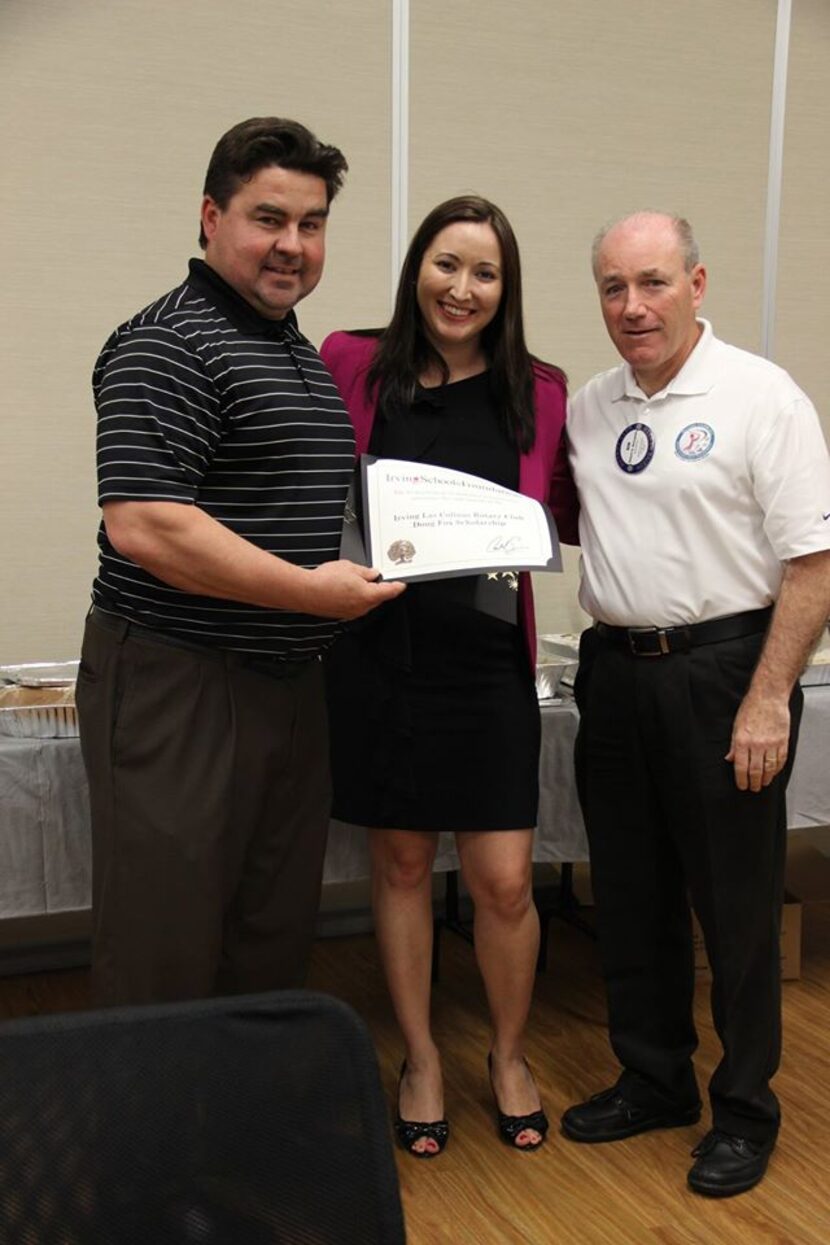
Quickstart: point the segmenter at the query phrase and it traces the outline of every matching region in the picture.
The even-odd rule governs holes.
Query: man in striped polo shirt
[[[357,618],[403,589],[377,582],[376,572],[337,558],[354,448],[351,426],[331,377],[297,326],[293,306],[315,288],[323,271],[327,214],[348,166],[342,154],[293,121],[256,117],[232,128],[218,143],[208,167],[201,213],[202,260],[192,260],[186,281],[113,332],[96,363],[93,385],[98,416],[99,568],[85,633],[77,691],[82,746],[90,787],[93,851],[93,983],[99,1004],[136,1003],[296,986],[303,982],[317,909],[329,812],[328,746],[320,657],[334,637],[337,619]]]

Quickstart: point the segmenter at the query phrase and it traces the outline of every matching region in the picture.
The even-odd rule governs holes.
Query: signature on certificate
[[[522,540],[520,536],[499,535],[491,540],[487,546],[487,551],[491,552],[508,553],[513,553],[526,548],[526,542]]]

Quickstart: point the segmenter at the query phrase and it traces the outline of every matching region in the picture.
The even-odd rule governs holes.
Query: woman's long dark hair
[[[427,371],[438,370],[446,384],[450,375],[446,362],[425,335],[417,297],[417,282],[426,249],[440,231],[454,222],[467,221],[489,224],[498,238],[502,261],[502,296],[495,316],[482,332],[482,345],[490,365],[491,387],[507,436],[523,453],[532,449],[535,439],[534,367],[566,384],[565,374],[552,365],[540,363],[527,350],[523,326],[521,272],[518,244],[506,216],[497,206],[478,195],[463,195],[441,203],[428,214],[415,233],[402,267],[393,315],[388,327],[380,332],[378,349],[366,376],[367,391],[376,390],[378,414],[388,419],[394,410],[409,408],[415,396],[419,379]]]

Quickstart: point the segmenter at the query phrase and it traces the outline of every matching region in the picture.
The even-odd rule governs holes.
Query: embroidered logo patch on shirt
[[[683,428],[678,435],[675,442],[675,452],[678,457],[686,461],[697,461],[708,456],[712,449],[715,441],[715,433],[710,425],[703,423],[693,423]]]
[[[629,475],[643,472],[652,460],[655,444],[654,435],[650,427],[643,423],[637,422],[626,427],[618,438],[615,449],[615,456],[618,467]]]

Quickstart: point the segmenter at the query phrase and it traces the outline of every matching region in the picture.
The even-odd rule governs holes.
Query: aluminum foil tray
[[[18,685],[11,685],[0,688],[0,734],[21,738],[45,738],[74,737],[78,735],[78,728],[73,686],[32,688]]]
[[[20,665],[0,666],[0,680],[28,687],[62,687],[74,685],[78,673],[79,662],[76,660],[63,662],[43,662]]]
[[[544,658],[536,664],[536,687],[537,697],[540,701],[558,698],[565,694],[570,695],[570,691],[577,668],[577,662],[560,660],[549,660]]]
[[[537,698],[541,701],[569,697],[572,693],[573,681],[577,671],[580,635],[576,634],[558,633],[540,634],[537,641],[538,653],[536,672],[536,684]]]
[[[574,633],[548,633],[537,636],[537,645],[540,663],[551,660],[556,661],[576,662],[578,660],[580,636]]]

